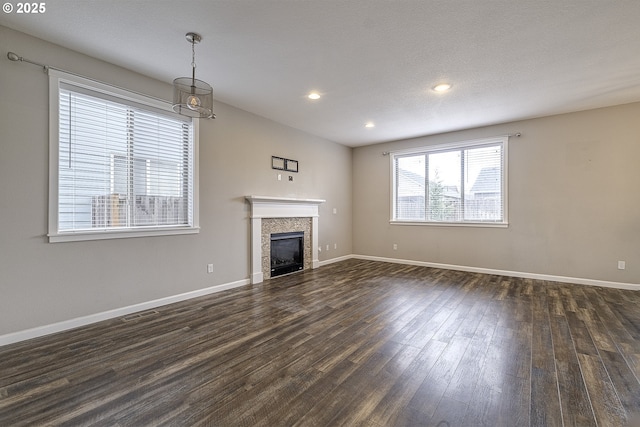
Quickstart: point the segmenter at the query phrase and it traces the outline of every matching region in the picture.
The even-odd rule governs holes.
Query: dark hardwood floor
[[[636,292],[358,260],[349,260],[309,271],[160,308],[144,316],[113,320],[0,348],[0,426],[44,425],[141,426],[423,426],[611,426],[634,425],[634,414],[640,413],[640,293]]]

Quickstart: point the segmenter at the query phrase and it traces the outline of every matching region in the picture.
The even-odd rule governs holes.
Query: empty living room
[[[98,1],[62,0],[26,3],[7,0],[0,19],[0,426],[640,426],[640,25],[640,2],[621,0],[449,0],[226,0]]]

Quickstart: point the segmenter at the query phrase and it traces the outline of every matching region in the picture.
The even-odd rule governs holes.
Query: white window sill
[[[88,231],[66,232],[48,235],[50,243],[112,239],[146,237],[191,234],[196,234],[200,231],[199,227],[157,227],[157,228],[126,230],[110,230]]]
[[[417,226],[436,226],[443,227],[441,226],[454,227],[475,227],[498,228],[508,228],[508,223],[504,222],[435,222],[431,221],[409,220],[390,220],[390,225]]]

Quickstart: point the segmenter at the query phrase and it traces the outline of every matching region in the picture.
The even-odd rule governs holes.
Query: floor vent
[[[153,315],[158,314],[160,313],[156,310],[150,310],[146,311],[135,313],[122,317],[122,321],[127,322],[147,317]]]

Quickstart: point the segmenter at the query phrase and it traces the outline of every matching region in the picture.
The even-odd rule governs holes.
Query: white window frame
[[[199,122],[195,118],[192,122],[193,128],[193,136],[192,195],[192,215],[190,224],[151,227],[121,228],[113,230],[101,228],[96,230],[61,231],[58,224],[59,206],[58,188],[59,182],[59,96],[60,86],[64,83],[86,89],[116,98],[123,104],[132,103],[140,104],[173,113],[171,103],[161,100],[58,70],[49,69],[49,194],[48,237],[50,243],[110,239],[199,233],[199,205],[198,160]]]
[[[390,219],[390,224],[395,225],[415,225],[440,226],[495,227],[500,228],[504,228],[508,227],[508,149],[509,136],[499,136],[497,137],[477,139],[408,149],[395,151],[389,153],[390,160],[391,188]],[[414,155],[430,154],[452,150],[471,149],[489,145],[498,143],[502,144],[502,168],[503,170],[502,177],[503,216],[502,221],[442,221],[420,220],[402,220],[395,217],[397,210],[397,201],[396,194],[397,188],[395,164],[396,166],[396,158]]]

